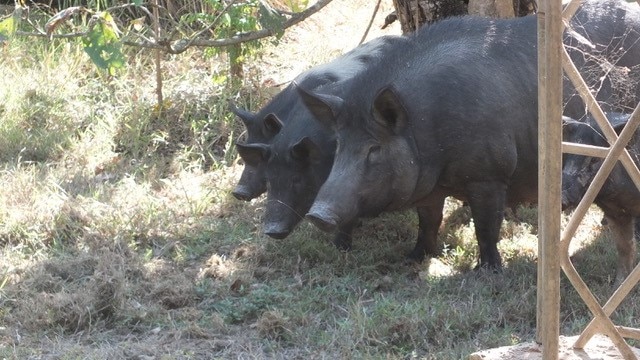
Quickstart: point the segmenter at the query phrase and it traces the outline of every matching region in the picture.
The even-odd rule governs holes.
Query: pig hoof
[[[424,251],[413,251],[409,253],[408,253],[406,257],[406,262],[409,264],[413,263],[417,263],[418,264],[423,262],[426,257],[426,255]]]
[[[335,239],[334,242],[333,242],[336,248],[342,251],[350,251],[352,250],[352,246],[350,242],[347,242],[340,239]]]
[[[280,240],[286,238],[289,234],[288,230],[284,232],[265,232],[266,235],[272,238]]]
[[[482,263],[475,266],[474,271],[490,271],[495,274],[503,273],[502,272],[502,268],[501,264]]]
[[[330,232],[336,229],[337,225],[336,221],[330,218],[326,218],[321,215],[314,213],[310,213],[305,216],[309,220],[317,227],[326,232]]]
[[[346,252],[350,252],[352,249],[351,245],[349,244],[335,244],[336,248],[340,251]]]

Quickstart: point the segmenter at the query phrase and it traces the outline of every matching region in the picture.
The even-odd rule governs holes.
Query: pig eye
[[[374,163],[379,161],[380,158],[381,146],[377,145],[376,145],[369,147],[369,152],[367,158],[367,159],[370,163]]]

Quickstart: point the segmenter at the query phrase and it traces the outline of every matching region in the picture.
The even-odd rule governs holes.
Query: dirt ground
[[[561,336],[559,342],[560,346],[558,355],[560,360],[596,360],[600,359],[613,360],[623,359],[618,350],[608,338],[602,335],[595,335],[587,344],[584,349],[574,349],[573,345],[578,338],[577,336],[571,337]],[[518,345],[503,347],[481,351],[473,354],[469,358],[469,360],[535,360],[542,359],[542,347],[535,343],[526,343]],[[640,349],[632,348],[637,358],[640,357]]]

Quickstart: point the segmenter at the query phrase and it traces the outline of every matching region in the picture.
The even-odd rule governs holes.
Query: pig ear
[[[391,85],[382,89],[375,98],[373,105],[372,113],[375,121],[382,126],[396,134],[400,133],[407,123],[407,112],[395,89]]]
[[[339,97],[333,95],[314,93],[306,90],[294,83],[298,92],[302,99],[304,104],[314,116],[319,121],[324,125],[329,128],[333,127],[336,124],[337,116],[344,104],[344,100]]]
[[[281,120],[275,114],[271,113],[264,118],[263,122],[266,133],[265,135],[270,138],[270,137],[274,137],[275,135],[279,133],[283,126],[283,124]]]
[[[241,119],[245,126],[248,128],[255,122],[255,115],[252,113],[248,111],[239,108],[230,100],[228,104],[229,110]]]
[[[270,155],[270,149],[269,145],[265,144],[258,143],[248,144],[236,143],[236,147],[238,152],[240,156],[245,162],[247,164],[254,167],[258,165],[267,161]]]
[[[305,137],[291,147],[291,154],[294,159],[301,160],[308,160],[312,162],[316,162],[320,160],[321,154],[320,149],[316,143],[308,137]]]

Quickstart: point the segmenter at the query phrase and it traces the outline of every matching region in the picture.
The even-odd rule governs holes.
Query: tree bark
[[[446,17],[467,14],[467,6],[464,0],[393,0],[396,11],[396,15],[401,24],[402,33],[409,33],[414,31],[425,24],[431,23]]]
[[[470,15],[474,15],[497,18],[510,18],[515,16],[513,0],[469,0],[468,8],[468,12]]]
[[[401,25],[402,32],[406,34],[414,31],[423,25],[431,23],[450,16],[456,16],[469,14],[499,18],[506,18],[534,13],[536,9],[536,0],[393,0],[396,11],[395,14]]]

